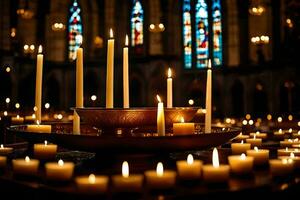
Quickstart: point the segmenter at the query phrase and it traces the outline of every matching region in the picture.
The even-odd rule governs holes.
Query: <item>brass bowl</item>
[[[111,109],[90,107],[92,108],[74,108],[84,123],[98,128],[130,128],[143,127],[156,126],[157,122],[157,107],[132,108],[127,109],[119,108]],[[186,122],[192,121],[198,110],[199,115],[205,116],[201,109],[194,107],[176,107],[174,108],[165,108],[164,112],[165,116],[165,123],[166,127],[171,127],[174,122],[179,122],[182,116]]]

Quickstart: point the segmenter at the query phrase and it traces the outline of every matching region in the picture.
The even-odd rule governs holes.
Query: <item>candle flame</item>
[[[40,121],[38,120],[37,119],[36,123],[39,127],[40,124]]]
[[[168,78],[171,78],[172,76],[172,72],[171,68],[168,68]]]
[[[245,142],[242,140],[241,143],[242,144]]]
[[[42,45],[39,45],[38,52],[40,55],[42,52]]]
[[[110,38],[113,38],[113,31],[111,27],[110,30]]]
[[[96,178],[94,174],[90,174],[88,178],[88,182],[91,184],[95,184],[96,180]]]
[[[258,151],[258,147],[256,146],[255,145],[254,149],[257,153]]]
[[[21,118],[19,117],[21,116],[17,115],[17,119]]]
[[[279,129],[279,133],[282,133],[282,129]]]
[[[49,145],[48,144],[47,140],[44,141],[45,146]]]
[[[282,163],[285,164],[287,164],[288,160],[286,159],[282,159]]]
[[[163,176],[164,170],[163,165],[160,161],[157,165],[156,172],[158,177],[159,175],[159,177]]]
[[[261,133],[258,131],[256,131],[257,136],[259,134]]]
[[[181,123],[184,123],[185,122],[184,117],[181,117],[180,120]]]
[[[208,69],[211,69],[211,59],[209,59],[208,62]]]
[[[290,155],[291,158],[295,158],[295,156],[293,152],[291,152]]]
[[[26,163],[30,162],[30,160],[29,156],[27,156],[26,155],[25,160]]]
[[[213,167],[218,168],[219,166],[219,159],[218,152],[217,148],[214,148],[212,157],[212,161]]]
[[[288,147],[286,147],[285,151],[288,151]]]
[[[4,145],[2,143],[0,147],[2,149],[4,149]]]
[[[191,154],[189,154],[187,158],[187,161],[188,165],[192,165],[194,161],[193,155]]]
[[[58,162],[59,167],[60,166],[63,166],[64,164],[64,162],[61,158]]]
[[[245,160],[246,158],[246,156],[243,152],[241,155],[241,160]]]
[[[129,45],[129,41],[128,36],[126,33],[125,42],[125,46],[128,46]]]
[[[122,175],[124,178],[128,178],[129,176],[129,166],[127,161],[124,161],[122,164]]]
[[[156,95],[156,97],[159,103],[161,103],[161,99],[159,95]]]
[[[256,139],[256,135],[255,133],[253,139]]]
[[[287,131],[290,133],[292,133],[292,128],[291,128]]]

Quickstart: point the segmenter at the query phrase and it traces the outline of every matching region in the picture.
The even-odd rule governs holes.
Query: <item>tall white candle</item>
[[[205,123],[205,133],[210,133],[211,131],[211,127],[212,109],[211,105],[212,103],[212,74],[211,65],[211,61],[209,58],[208,62],[207,77],[206,94],[206,106]]]
[[[172,79],[172,72],[170,68],[168,70],[167,86],[167,108],[172,108],[173,106],[173,100],[172,96],[173,96]]]
[[[107,60],[107,67],[106,86],[106,108],[112,108],[114,107],[113,94],[114,88],[113,84],[114,80],[114,45],[113,32],[111,28],[110,30],[110,38],[108,41]]]
[[[78,108],[82,108],[83,106],[83,99],[84,94],[83,89],[83,49],[84,48],[80,47],[77,49],[76,56],[76,107]],[[74,111],[73,118],[73,133],[76,134],[80,134],[80,118],[76,111]],[[80,41],[78,42],[82,43],[82,37],[80,37]]]
[[[164,110],[164,106],[162,101],[161,103],[161,100],[158,94],[157,97],[158,102],[157,115],[157,132],[159,136],[164,136],[165,134],[165,123]]]
[[[35,99],[35,111],[36,117],[35,121],[37,121],[41,122],[41,118],[42,98],[42,84],[43,66],[43,61],[42,46],[40,45],[38,49],[37,61],[36,70],[36,82]]]
[[[129,75],[128,70],[129,72],[128,66],[129,68],[128,59],[128,35],[126,35],[125,43],[125,47],[123,49],[123,107],[125,108],[129,108]]]

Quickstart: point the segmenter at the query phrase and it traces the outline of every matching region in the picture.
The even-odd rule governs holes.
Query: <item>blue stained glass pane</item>
[[[190,69],[192,66],[192,36],[191,17],[191,4],[190,0],[183,0],[183,38],[184,56],[184,66],[186,69]]]
[[[215,66],[222,65],[223,56],[222,53],[222,24],[221,5],[220,0],[213,0],[212,5],[212,9],[213,25],[212,30],[213,28],[213,63]]]
[[[75,38],[79,37],[78,36],[82,37],[82,20],[80,15],[81,9],[79,6],[79,3],[78,5],[77,0],[73,0],[73,2],[69,10],[70,10],[70,16],[68,25],[68,29],[69,35],[68,34],[69,46],[69,59],[72,60],[76,59],[76,52],[77,50],[80,46],[81,45],[79,40]]]
[[[202,68],[207,66],[207,62],[209,53],[209,47],[208,40],[209,42],[208,21],[208,16],[207,5],[205,1],[206,0],[198,0],[196,5],[195,12],[195,25],[196,29],[195,33],[196,43],[196,67],[198,68]]]
[[[131,44],[132,46],[141,45],[143,44],[143,30],[144,12],[142,6],[142,5],[139,0],[133,0],[133,7],[131,15]]]

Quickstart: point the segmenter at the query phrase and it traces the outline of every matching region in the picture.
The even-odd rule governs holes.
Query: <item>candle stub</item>
[[[108,185],[108,180],[109,180],[107,176],[99,176],[92,174],[88,175],[90,176],[82,176],[76,177],[75,181],[78,189],[79,189],[79,191],[86,193],[102,193],[107,191]]]
[[[39,164],[39,160],[34,159],[30,159],[27,155],[25,158],[26,159],[16,159],[12,160],[13,170],[14,173],[20,175],[29,175],[27,176],[34,175],[32,176],[37,175]]]
[[[45,160],[54,159],[56,155],[57,151],[57,145],[53,144],[48,144],[47,140],[46,142],[45,140],[44,143],[38,144],[34,144],[34,157],[36,158]]]
[[[68,181],[72,178],[74,169],[74,163],[70,162],[66,162],[66,163],[62,160],[57,161],[59,162],[50,162],[45,164],[46,176],[46,177],[48,180],[59,181]]]
[[[203,162],[199,160],[194,160],[193,156],[190,153],[187,158],[187,160],[181,160],[176,162],[177,166],[178,173],[178,177],[183,180],[191,180],[200,179],[201,177],[201,173]]]

